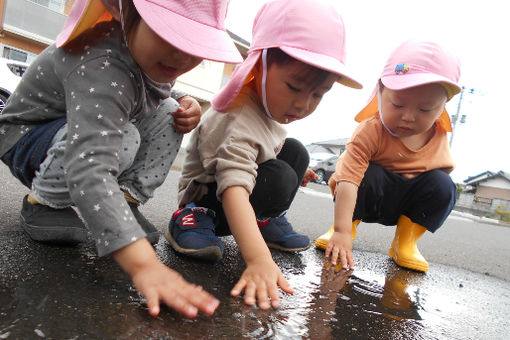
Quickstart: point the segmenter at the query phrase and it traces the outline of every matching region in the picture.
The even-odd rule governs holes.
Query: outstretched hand
[[[350,233],[341,233],[335,231],[331,237],[328,243],[325,254],[328,259],[331,255],[331,263],[334,267],[339,263],[343,269],[354,269],[354,262],[352,254],[352,237]],[[340,260],[340,262],[337,261]]]
[[[114,252],[113,256],[123,270],[129,274],[135,287],[146,299],[149,312],[152,316],[157,316],[160,311],[160,302],[164,303],[169,307],[189,318],[194,318],[199,311],[208,315],[212,315],[218,306],[220,302],[198,285],[191,284],[184,280],[180,274],[165,265],[159,261],[154,250],[148,241],[144,237]]]
[[[137,289],[146,299],[149,312],[152,316],[157,316],[160,311],[160,302],[189,318],[195,318],[199,311],[207,315],[212,315],[218,306],[220,302],[209,294],[200,286],[191,284],[184,280],[180,274],[158,261],[152,265],[144,268],[136,272],[132,277],[133,283]]]
[[[288,282],[284,277],[281,271],[274,261],[266,261],[262,260],[248,265],[239,280],[231,291],[231,296],[239,296],[244,290],[244,301],[246,305],[252,305],[257,304],[261,309],[278,308],[280,305],[278,286],[286,293],[293,294],[293,290]]]

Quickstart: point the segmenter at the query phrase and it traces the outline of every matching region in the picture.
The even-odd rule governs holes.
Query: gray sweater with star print
[[[65,116],[68,124],[68,133],[65,160],[65,170],[71,198],[80,211],[95,239],[101,238],[102,242],[96,242],[99,256],[113,252],[145,235],[126,203],[117,181],[119,162],[117,153],[122,141],[122,129],[127,121],[145,119],[159,104],[160,100],[169,97],[180,98],[182,94],[171,91],[172,84],[162,84],[156,89],[145,77],[124,43],[120,26],[116,21],[97,25],[61,49],[53,45],[46,48],[28,68],[16,90],[10,97],[4,110],[0,115],[0,156],[4,155],[23,136],[34,127]],[[128,241],[120,235],[130,235]]]

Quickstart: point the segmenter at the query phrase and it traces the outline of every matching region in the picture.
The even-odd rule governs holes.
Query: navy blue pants
[[[19,140],[7,153],[3,155],[1,159],[10,169],[12,174],[26,186],[31,189],[32,180],[35,176],[35,172],[39,170],[40,165],[46,157],[48,148],[49,148],[53,138],[57,132],[66,122],[66,118],[60,118],[40,126],[34,128]]]
[[[282,149],[275,159],[270,160],[260,164],[257,171],[256,184],[250,196],[250,202],[254,210],[255,214],[258,218],[276,217],[288,210],[305,175],[309,162],[309,155],[302,143],[295,139],[287,138]],[[220,236],[231,234],[223,208],[222,203],[217,200],[216,196],[217,182],[209,183],[207,194],[195,203],[197,206],[204,207],[214,210],[217,216],[216,225],[216,234]]]
[[[358,195],[353,220],[359,219],[368,223],[377,223],[385,225],[396,225],[399,215],[405,215],[413,221],[427,228],[431,232],[435,232],[444,222],[455,205],[456,197],[456,187],[448,174],[440,170],[431,170],[411,179],[407,179],[377,164],[371,162],[358,189]]]

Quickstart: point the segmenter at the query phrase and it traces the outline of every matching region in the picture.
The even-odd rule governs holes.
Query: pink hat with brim
[[[223,111],[233,102],[260,57],[262,50],[272,48],[278,48],[290,56],[304,63],[340,75],[338,82],[346,86],[358,89],[362,88],[361,84],[352,77],[345,67],[345,30],[343,21],[340,15],[334,7],[326,1],[308,0],[277,0],[264,4],[259,11],[254,21],[252,33],[253,37],[252,43],[248,52],[248,56],[242,64],[238,65],[227,84],[212,100],[212,105],[216,110]]]
[[[460,77],[460,60],[455,56],[437,44],[432,42],[406,41],[393,51],[385,66],[381,75],[380,79],[384,86],[392,90],[402,90],[414,87],[428,84],[437,83],[444,87],[447,93],[448,99],[461,92],[461,88],[458,84]],[[377,90],[376,86],[365,108],[358,113],[354,120],[359,122],[376,114],[379,112]],[[446,131],[452,131],[451,122],[448,114],[446,108],[436,122]]]
[[[231,63],[238,63],[243,60],[234,43],[226,31],[224,24],[228,0],[211,0],[207,1],[185,0],[133,0],[136,9],[142,18],[153,31],[170,44],[182,51],[193,56],[215,61]],[[92,27],[97,21],[98,13],[104,13],[105,8],[100,0],[77,0],[62,31],[57,38],[57,46],[60,47],[78,35],[86,29]]]

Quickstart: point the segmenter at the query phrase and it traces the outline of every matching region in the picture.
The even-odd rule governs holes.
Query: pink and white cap
[[[237,67],[228,83],[212,100],[212,106],[219,111],[225,110],[235,99],[249,74],[264,50],[271,48],[279,48],[293,58],[310,65],[340,75],[338,82],[346,86],[358,89],[362,88],[361,84],[350,76],[345,66],[345,30],[343,20],[335,8],[329,2],[318,0],[277,0],[264,4],[259,11],[254,21],[252,32],[253,38],[246,60]]]
[[[400,90],[421,85],[433,83],[439,83],[448,91],[448,99],[461,92],[461,88],[458,84],[460,76],[460,60],[437,44],[433,42],[406,41],[393,51],[384,68],[380,78],[383,84],[387,87],[393,90]]]
[[[461,92],[462,88],[458,84],[460,77],[460,59],[446,50],[436,43],[432,42],[414,41],[410,40],[403,43],[393,51],[391,55],[387,61],[382,73],[380,79],[384,86],[392,90],[402,90],[413,87],[434,83],[438,83],[444,87],[447,93],[448,99]],[[377,84],[366,106],[356,115],[355,120],[359,122],[374,115],[379,113],[382,122],[385,126],[381,113],[381,104],[378,99],[380,96],[380,90]],[[451,123],[448,112],[445,109],[436,122],[444,131],[452,131]],[[391,135],[397,136],[394,133],[387,128]]]
[[[136,9],[148,26],[164,40],[185,53],[202,58],[221,62],[238,63],[243,60],[234,43],[226,31],[224,24],[229,0],[210,0],[206,1],[188,0],[133,0]],[[63,46],[96,23],[106,10],[101,0],[76,0],[62,31],[56,38],[57,47]]]

